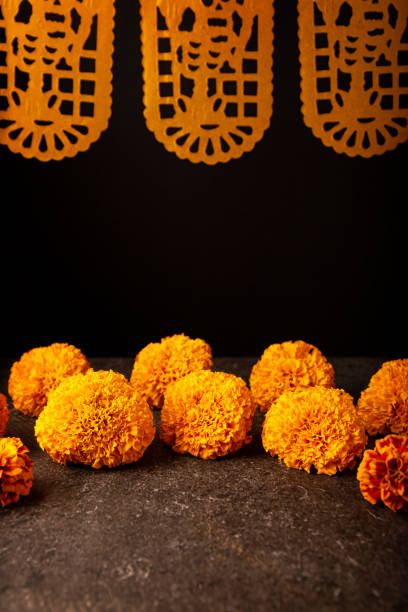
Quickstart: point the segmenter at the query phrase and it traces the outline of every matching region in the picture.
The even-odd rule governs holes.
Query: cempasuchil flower
[[[7,424],[9,417],[9,410],[7,405],[7,401],[6,397],[2,394],[0,394],[0,439],[4,436]]]
[[[250,391],[242,379],[231,374],[201,370],[193,372],[171,385],[166,392],[162,411],[160,437],[178,453],[188,453],[204,459],[209,459],[235,452],[253,439],[249,435],[256,406]]]
[[[382,366],[372,377],[367,388],[362,392],[357,405],[358,413],[370,435],[391,433],[408,434],[408,359],[402,359],[385,362]]]
[[[357,476],[360,483],[360,489],[363,496],[370,504],[375,504],[380,500],[394,512],[401,509],[408,511],[408,437],[399,435],[389,435],[385,438],[375,441],[375,450],[366,450],[358,469]]]
[[[33,478],[33,462],[28,455],[29,450],[22,442],[19,438],[10,437],[0,439],[0,502],[3,507],[11,503],[18,501],[21,495],[27,495],[31,490]]]
[[[42,449],[46,451],[54,461],[64,465],[68,462],[90,465],[94,468],[105,466],[112,467],[137,461],[143,454],[154,438],[155,432],[152,412],[144,398],[134,389],[123,375],[112,371],[96,371],[90,370],[84,375],[80,374],[64,379],[58,387],[50,393],[47,405],[37,420],[35,430],[36,437]]]
[[[331,475],[346,468],[353,469],[357,457],[361,455],[366,445],[367,439],[362,423],[359,421],[352,397],[343,390],[327,388],[317,386],[285,392],[281,395],[267,413],[263,427],[262,439],[265,450],[273,456],[277,455],[289,467],[310,471],[313,465],[318,473]]]
[[[9,379],[8,391],[13,401],[15,408],[30,416],[38,416],[46,404],[49,393],[58,386],[64,378],[80,373],[85,373],[90,367],[86,358],[78,348],[65,343],[55,343],[46,347],[37,347],[23,354],[19,361],[15,362],[12,367]]]
[[[150,343],[140,351],[136,357],[130,381],[149,403],[149,405],[161,408],[164,398],[164,393],[169,385],[193,371],[212,369],[212,353],[211,348],[203,339],[192,339],[183,334],[163,338],[159,343]]]
[[[250,378],[250,387],[261,412],[267,412],[279,395],[287,390],[315,386],[334,387],[334,371],[332,366],[322,354],[319,349],[312,345],[299,340],[294,342],[289,341],[278,344],[272,344],[264,352],[261,358],[253,367]]]

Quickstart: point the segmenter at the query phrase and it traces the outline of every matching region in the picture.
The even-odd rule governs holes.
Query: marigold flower
[[[273,456],[277,455],[289,467],[310,471],[311,467],[315,467],[318,473],[331,475],[346,468],[352,469],[356,462],[355,457],[361,455],[366,445],[367,439],[362,423],[359,421],[352,397],[343,390],[316,386],[284,392],[276,401],[267,414],[263,426],[262,439],[265,450]]]
[[[211,459],[233,453],[253,439],[248,434],[251,429],[256,406],[251,393],[243,379],[227,373],[200,370],[193,372],[171,385],[166,392],[161,417],[160,437],[178,453],[188,453],[203,459]]]
[[[138,392],[134,389],[123,375],[112,371],[97,371],[90,370],[84,375],[80,374],[64,379],[56,389],[49,394],[48,403],[36,421],[35,433],[41,448],[47,452],[55,462],[65,465],[67,462],[82,463],[97,468],[104,466],[112,467],[137,461],[143,454],[154,438],[155,432],[152,412],[147,403]]]
[[[203,339],[192,339],[183,334],[163,338],[159,343],[151,343],[142,349],[136,357],[130,381],[148,402],[151,406],[162,407],[165,391],[169,385],[193,371],[212,369],[212,353],[211,348]]]
[[[55,343],[49,346],[35,348],[23,354],[19,361],[13,363],[9,380],[8,390],[15,407],[25,414],[32,416],[38,416],[46,404],[49,393],[58,386],[63,379],[78,373],[85,373],[90,366],[86,358],[79,349],[66,343]]]
[[[360,489],[363,496],[370,504],[375,504],[381,499],[386,506],[395,512],[400,509],[408,510],[408,436],[389,435],[385,438],[376,441],[374,450],[366,450],[358,469],[357,476],[360,483]]]
[[[7,401],[6,397],[2,394],[0,394],[0,439],[4,436],[7,424],[9,417],[9,410],[7,405]]]
[[[357,405],[359,415],[365,425],[367,431],[370,435],[391,433],[408,434],[408,359],[402,359],[385,362],[379,370],[372,376],[367,389],[362,392]]]
[[[266,413],[275,400],[286,390],[315,386],[334,387],[334,370],[332,366],[322,354],[319,349],[312,345],[299,340],[295,342],[289,341],[278,344],[272,344],[264,352],[261,358],[253,367],[250,378],[250,387],[261,411]]]
[[[3,507],[11,503],[18,501],[21,495],[26,495],[31,491],[33,476],[33,462],[28,455],[29,449],[25,446],[19,438],[10,437],[0,439],[0,501]]]

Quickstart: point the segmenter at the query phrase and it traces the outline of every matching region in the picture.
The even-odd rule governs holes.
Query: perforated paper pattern
[[[408,138],[408,0],[298,0],[300,58],[301,62],[302,96],[304,121],[324,144],[350,156],[369,157],[393,149]]]
[[[226,162],[251,150],[262,137],[270,122],[272,109],[273,0],[141,0],[145,115],[147,126],[170,152],[174,152],[181,158],[208,164]]]
[[[85,150],[98,139],[102,131],[107,128],[111,110],[111,94],[114,11],[114,0],[0,0],[0,142],[7,145],[12,152],[19,153],[28,158],[34,157],[42,161],[59,160]]]

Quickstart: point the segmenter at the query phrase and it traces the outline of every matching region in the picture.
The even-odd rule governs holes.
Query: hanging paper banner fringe
[[[210,164],[227,161],[253,149],[269,126],[272,108],[273,1],[267,0],[141,0],[145,116],[147,126],[167,149],[183,159]]]
[[[303,112],[305,123],[325,145],[333,147],[336,152],[354,156],[370,157],[393,149],[408,138],[408,0],[298,0],[299,30]]]
[[[28,158],[34,157],[42,161],[59,160],[85,150],[98,139],[102,131],[107,128],[111,110],[113,34],[114,16],[114,0],[0,0],[0,143],[7,145],[12,152],[19,153]]]

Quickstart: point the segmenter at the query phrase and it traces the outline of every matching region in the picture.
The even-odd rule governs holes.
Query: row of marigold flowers
[[[155,431],[152,408],[161,408],[160,438],[178,453],[188,453],[203,459],[211,459],[235,452],[253,439],[250,434],[256,407],[266,414],[261,432],[264,449],[290,467],[330,475],[347,468],[353,469],[363,454],[357,475],[364,498],[374,504],[380,500],[393,511],[408,508],[408,359],[385,362],[372,379],[355,407],[352,396],[335,386],[334,369],[318,348],[301,340],[269,345],[251,371],[249,388],[243,379],[231,374],[212,371],[212,350],[205,341],[178,334],[149,344],[137,354],[129,382],[122,374],[112,371],[94,371],[80,349],[63,342],[28,350],[11,368],[8,391],[16,409],[32,417],[36,417],[35,432],[39,445],[56,463],[82,463],[96,468],[116,466],[137,461],[154,439]],[[9,415],[6,397],[0,394],[0,501],[3,507],[30,493],[33,477],[33,465],[28,449],[19,438],[4,437]],[[375,441],[375,450],[367,450],[367,435],[387,435]]]

